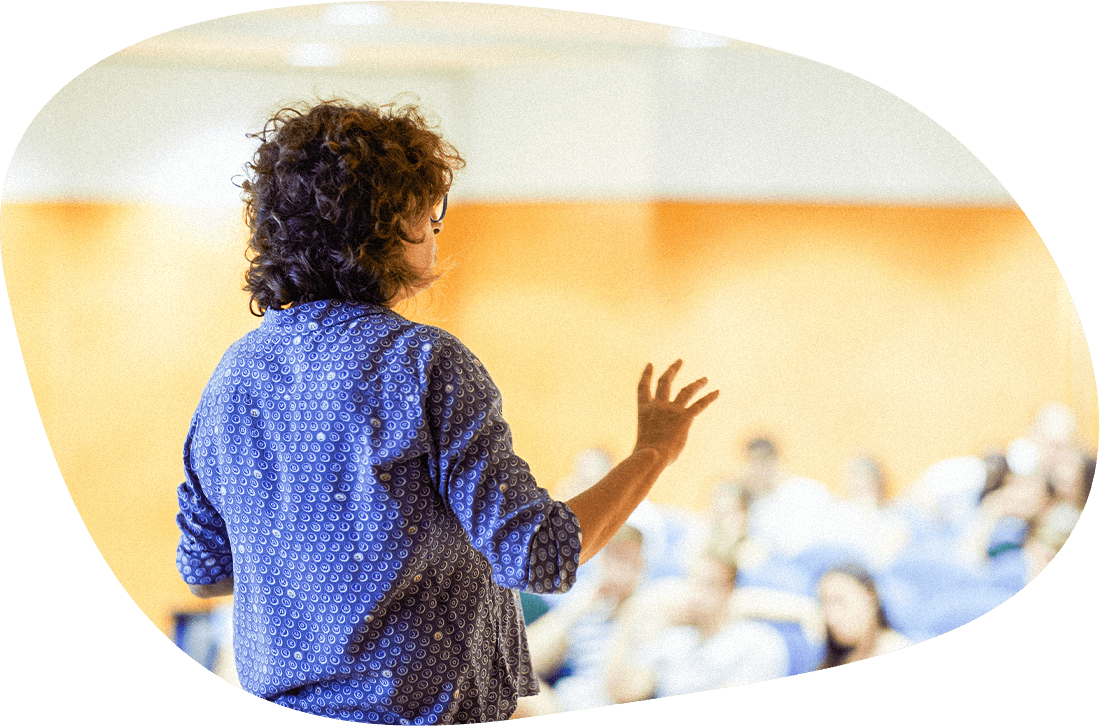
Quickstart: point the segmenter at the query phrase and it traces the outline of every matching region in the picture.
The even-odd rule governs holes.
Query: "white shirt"
[[[665,629],[638,657],[655,669],[657,682],[656,695],[660,697],[698,692],[729,686],[753,683],[786,676],[789,668],[789,657],[785,640],[775,628],[760,622],[741,620],[729,624],[709,639],[703,640],[698,630],[689,626],[677,626]]]
[[[826,486],[815,480],[799,477],[790,477],[752,503],[749,510],[749,533],[771,552],[784,557],[793,556],[822,541],[823,536],[832,529],[830,514],[835,500]]]

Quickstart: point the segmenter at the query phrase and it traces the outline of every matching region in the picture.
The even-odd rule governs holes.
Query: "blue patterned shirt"
[[[247,691],[290,707],[338,719],[387,723],[466,723],[507,719],[519,697],[536,693],[516,589],[561,593],[574,583],[581,538],[575,514],[536,485],[525,462],[512,452],[510,429],[502,418],[500,394],[475,356],[450,334],[376,306],[322,301],[266,313],[261,325],[228,349],[203,393],[184,447],[185,480],[179,488],[181,538],[176,563],[187,584],[210,584],[234,576],[234,646],[240,682]]]

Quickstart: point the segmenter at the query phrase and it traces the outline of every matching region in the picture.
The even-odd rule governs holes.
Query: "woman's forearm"
[[[685,446],[692,420],[717,398],[719,391],[713,391],[690,404],[691,399],[707,382],[707,378],[701,378],[683,387],[675,398],[670,397],[672,381],[682,365],[682,360],[677,360],[658,379],[655,391],[651,391],[653,366],[648,363],[638,383],[638,434],[633,453],[596,484],[566,502],[578,518],[582,536],[580,559],[582,564],[601,550],[646,496],[662,471],[677,458]]]
[[[597,483],[566,502],[578,519],[582,535],[580,560],[582,564],[600,551],[625,522],[631,513],[647,495],[667,464],[656,450],[647,448],[635,451]]]

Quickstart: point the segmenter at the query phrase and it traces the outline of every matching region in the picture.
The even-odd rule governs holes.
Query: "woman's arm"
[[[624,523],[631,513],[645,497],[666,465],[655,449],[644,449],[635,451],[597,483],[566,502],[577,517],[581,532],[581,546],[579,563],[583,564],[600,551]]]
[[[652,364],[646,366],[638,385],[638,435],[634,452],[601,480],[566,503],[577,517],[582,532],[580,563],[584,563],[601,550],[646,496],[662,471],[678,457],[686,443],[689,429],[695,417],[718,397],[719,391],[712,391],[689,406],[688,402],[707,382],[707,378],[701,378],[683,388],[674,399],[670,400],[671,383],[683,362],[677,359],[658,379],[655,393],[651,393]]]

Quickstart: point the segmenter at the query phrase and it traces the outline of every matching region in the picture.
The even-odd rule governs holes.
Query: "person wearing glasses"
[[[464,161],[434,130],[416,105],[368,105],[336,101],[280,110],[265,124],[243,188],[250,234],[246,288],[261,325],[228,348],[203,392],[184,445],[184,481],[179,487],[177,567],[199,597],[234,595],[234,655],[242,688],[284,706],[336,719],[388,723],[464,723],[507,719],[520,697],[537,692],[516,591],[562,592],[573,584],[577,568],[605,545],[682,449],[694,418],[717,397],[717,391],[695,398],[707,381],[701,378],[671,395],[679,360],[653,383],[653,367],[647,364],[638,384],[638,425],[635,451],[599,482],[565,502],[552,500],[513,450],[498,391],[476,356],[447,331],[406,320],[393,307],[430,286],[452,178]]]

